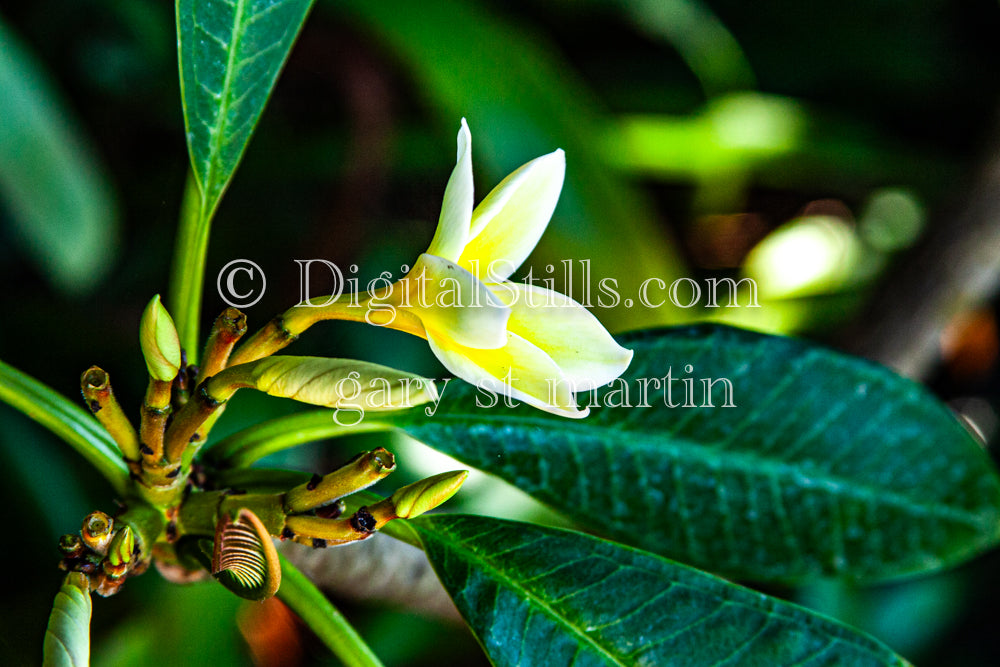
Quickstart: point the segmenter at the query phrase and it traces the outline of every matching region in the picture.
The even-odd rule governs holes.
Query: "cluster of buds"
[[[172,320],[157,295],[149,303],[140,322],[140,345],[150,377],[137,429],[115,398],[107,372],[95,366],[82,373],[81,388],[87,405],[118,446],[134,483],[128,492],[131,509],[118,522],[98,511],[87,517],[80,537],[65,535],[60,544],[64,557],[61,567],[89,575],[93,589],[106,596],[115,593],[129,574],[140,572],[153,560],[167,579],[185,582],[209,572],[244,598],[263,599],[274,594],[280,581],[280,569],[271,536],[320,548],[365,540],[392,519],[414,517],[449,499],[460,487],[468,473],[459,471],[427,478],[346,516],[343,498],[377,482],[395,469],[394,455],[381,448],[360,455],[335,472],[314,478],[282,494],[244,493],[208,490],[197,473],[196,458],[214,424],[235,392],[247,388],[313,405],[356,411],[401,409],[437,399],[436,388],[431,380],[389,368],[355,360],[289,356],[270,357],[265,345],[245,345],[234,355],[234,348],[246,331],[246,316],[229,307],[215,321],[198,368],[189,363]],[[148,545],[148,558],[139,559],[139,543]],[[138,521],[135,513],[149,515]]]
[[[178,412],[185,407],[200,374],[216,372],[225,366],[232,348],[247,329],[244,314],[231,308],[223,312],[215,322],[206,347],[203,371],[188,363],[171,317],[156,295],[147,306],[140,322],[140,344],[149,374],[149,382],[140,414],[140,426],[137,430],[127,417],[115,398],[108,374],[95,365],[81,375],[81,387],[86,404],[116,442],[141,494],[154,504],[168,506],[176,501],[186,482],[186,471],[182,470],[182,455],[186,449],[196,450],[204,439],[205,431],[186,433],[184,443],[167,450],[172,423]],[[189,463],[194,454],[192,450],[186,459]]]
[[[382,447],[359,455],[339,469],[324,476],[314,475],[312,479],[285,492],[276,494],[234,493],[230,491],[204,492],[190,495],[168,532],[173,534],[179,556],[184,554],[239,596],[259,600],[272,596],[280,584],[280,566],[272,537],[318,548],[344,545],[370,538],[388,522],[398,518],[413,518],[438,506],[457,492],[467,477],[467,470],[442,473],[400,488],[390,496],[346,514],[344,498],[375,483],[395,470],[394,456]],[[189,581],[193,573],[183,567],[184,557],[172,561],[162,549],[156,563],[162,574],[175,581]],[[212,543],[207,541],[210,517],[215,517]]]
[[[192,464],[229,399],[240,389],[247,388],[313,405],[360,412],[403,409],[435,400],[438,394],[432,381],[412,374],[371,363],[345,359],[288,356],[268,357],[254,346],[237,356],[231,356],[235,346],[247,330],[244,313],[229,307],[215,321],[202,356],[200,369],[189,363],[181,347],[173,321],[157,296],[148,304],[140,324],[140,343],[150,377],[137,431],[116,400],[107,373],[94,365],[81,376],[81,386],[87,405],[117,443],[141,496],[152,505],[166,509],[178,505],[192,473]]]
[[[86,574],[90,580],[90,588],[105,597],[115,594],[129,574],[139,574],[147,568],[149,562],[142,559],[140,546],[131,527],[125,524],[117,525],[112,517],[100,511],[94,511],[84,519],[79,535],[67,534],[60,538],[59,547],[64,556],[60,563],[61,569]]]
[[[359,455],[345,466],[323,477],[316,475],[307,483],[294,488],[284,495],[285,524],[280,537],[316,548],[336,546],[367,539],[391,520],[399,518],[413,518],[439,505],[456,493],[468,475],[468,471],[455,471],[438,474],[401,488],[391,495],[369,506],[363,506],[347,517],[341,517],[345,506],[341,497],[367,487],[395,470],[394,456],[382,447]]]

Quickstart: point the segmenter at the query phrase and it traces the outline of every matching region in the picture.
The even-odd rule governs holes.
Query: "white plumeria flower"
[[[464,118],[458,136],[457,163],[447,184],[437,230],[426,253],[422,254],[391,299],[397,309],[396,320],[386,325],[426,336],[434,354],[451,373],[481,388],[522,401],[549,412],[575,418],[587,416],[589,409],[578,409],[573,393],[595,389],[619,376],[631,362],[632,352],[618,345],[597,319],[579,303],[558,292],[507,280],[533,250],[547,226],[558,201],[565,175],[565,153],[560,149],[529,162],[510,174],[473,210],[473,183],[470,133]]]

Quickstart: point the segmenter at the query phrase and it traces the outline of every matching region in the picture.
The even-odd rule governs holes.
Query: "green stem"
[[[129,482],[129,474],[121,453],[112,438],[94,417],[45,385],[0,361],[0,400],[7,403],[51,431],[69,444],[103,475],[118,494],[125,495]]]
[[[351,434],[393,430],[392,424],[375,420],[365,420],[353,425],[340,425],[334,419],[334,410],[312,410],[270,420],[245,429],[219,441],[206,451],[206,455],[217,467],[238,467],[247,466],[268,455],[306,443]]]
[[[347,667],[382,667],[382,663],[347,620],[309,579],[283,556],[279,555],[282,573],[282,582],[277,594],[320,638]]]
[[[189,173],[184,192],[179,227],[171,271],[169,301],[169,310],[174,320],[182,346],[187,352],[189,362],[196,365],[199,348],[199,326],[207,251],[212,214],[203,210],[201,194],[195,176]]]
[[[412,528],[407,520],[399,518],[391,521],[378,530],[381,533],[420,549],[424,551],[424,546],[417,532]],[[345,498],[345,513],[353,513],[362,506],[372,506],[385,499],[381,496],[366,490],[356,492]]]

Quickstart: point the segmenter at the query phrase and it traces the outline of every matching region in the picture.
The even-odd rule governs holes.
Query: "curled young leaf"
[[[212,560],[212,574],[228,589],[242,598],[259,601],[272,597],[280,587],[281,571],[276,550],[269,534],[260,520],[252,511],[244,508],[239,510],[235,517],[224,516],[217,525]]]
[[[87,576],[78,572],[69,572],[54,601],[44,639],[43,650],[43,667],[86,667],[89,663],[90,646],[89,629],[92,607],[90,595],[90,584]]]

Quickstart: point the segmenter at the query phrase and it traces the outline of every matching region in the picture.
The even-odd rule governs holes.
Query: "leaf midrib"
[[[665,580],[668,588],[676,587],[694,592],[711,600],[719,608],[729,605],[766,618],[771,618],[797,626],[801,619],[795,616],[796,611],[827,621],[826,617],[809,610],[801,609],[794,604],[769,598],[767,608],[757,606],[749,601],[726,596],[713,587],[720,586],[731,586],[736,593],[753,595],[757,592],[697,569],[627,545],[615,543],[615,547],[642,557],[654,559],[691,575],[705,577],[710,586],[700,586],[696,583],[682,579],[676,580],[663,571],[649,568],[634,562],[623,564],[603,553],[597,552],[591,555],[604,559],[620,568],[627,567]],[[494,579],[507,584],[513,589],[523,594],[523,598],[536,604],[556,619],[566,620],[549,605],[515,581],[504,575],[503,571],[481,556],[463,542],[453,537],[447,527],[443,529],[431,530],[419,525],[414,525],[420,533],[426,534],[449,547],[456,553],[468,554],[466,562],[480,566],[476,571],[494,574]],[[838,635],[823,631],[822,636],[828,641],[823,651],[839,643],[870,655],[876,662],[883,662],[879,647],[871,644],[863,634],[856,637]],[[567,620],[566,625],[618,665],[630,665],[632,662],[623,662],[611,654],[592,638]],[[425,518],[422,523],[435,523],[433,516]],[[688,626],[670,635],[675,636],[688,630]],[[575,531],[559,531],[571,534]],[[600,539],[590,536],[585,536],[590,539]]]
[[[624,662],[616,656],[611,653],[554,609],[546,602],[517,582],[504,575],[502,571],[467,547],[462,542],[456,541],[445,531],[430,531],[417,527],[421,533],[429,533],[433,535],[433,539],[443,543],[457,553],[468,554],[467,563],[479,565],[473,572],[484,572],[492,574],[494,579],[504,583],[519,593],[522,599],[531,602],[554,620],[562,622],[564,626],[570,628],[575,636],[581,639],[581,643],[591,646],[600,654],[608,658],[612,663],[621,667],[628,667],[629,663]]]
[[[804,475],[800,468],[788,463],[760,457],[748,452],[725,450],[725,456],[719,456],[719,460],[747,462],[740,466],[715,466],[721,469],[734,469],[751,475],[768,474],[778,479],[808,479],[815,482],[808,487],[820,491],[829,491],[829,484],[845,492],[836,496],[859,500],[874,500],[877,504],[909,510],[910,514],[950,520],[977,530],[997,523],[976,513],[952,507],[939,502],[929,503],[904,495],[898,491],[856,482],[822,471],[815,471],[823,474]],[[595,440],[612,439],[616,442],[629,441],[638,436],[657,443],[659,447],[672,453],[671,458],[691,463],[693,459],[705,469],[712,469],[708,453],[716,451],[685,438],[671,438],[641,430],[630,431],[601,424],[568,422],[559,426],[559,430],[571,432]],[[431,419],[455,423],[473,421],[477,424],[499,424],[509,428],[551,428],[551,423],[546,418],[513,416],[478,415],[472,420],[468,415],[441,413]],[[408,427],[424,427],[431,422],[409,421],[398,426],[405,431]],[[990,532],[1000,534],[1000,525]]]
[[[246,0],[237,0],[234,10],[235,18],[230,38],[226,69],[216,121],[216,130],[213,139],[205,176],[205,187],[203,207],[201,213],[202,217],[209,216],[218,201],[215,195],[215,181],[219,164],[224,131],[227,124],[231,98],[231,90],[238,48],[238,37],[242,33],[245,17]]]

